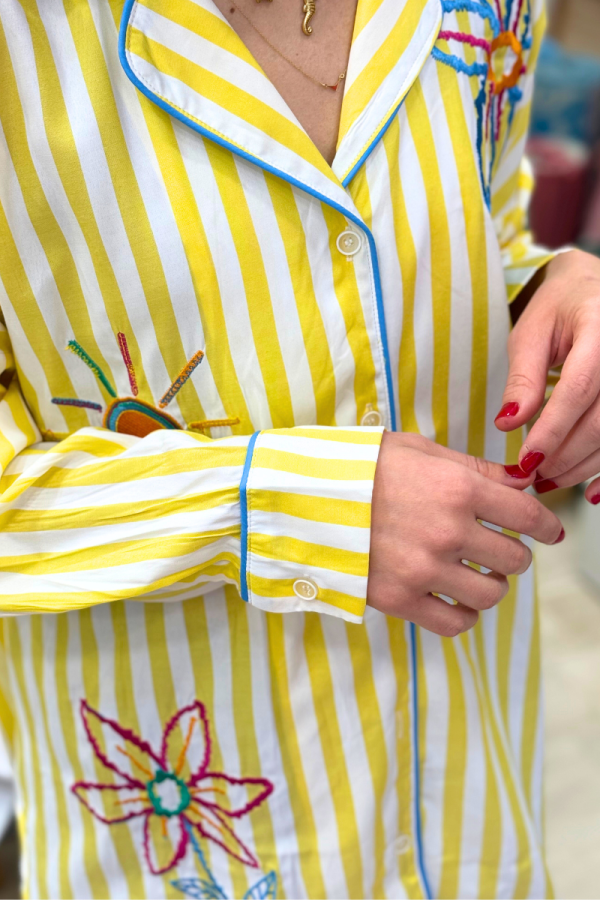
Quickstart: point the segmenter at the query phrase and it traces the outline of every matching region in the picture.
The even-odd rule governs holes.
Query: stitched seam
[[[180,107],[171,100],[157,91],[155,87],[142,76],[134,66],[131,56],[134,55],[130,48],[130,35],[128,26],[126,41],[126,50],[129,52],[128,63],[132,71],[141,83],[152,93],[173,109],[177,110],[180,114],[199,125],[211,133],[221,138],[229,144],[237,148],[254,159],[260,159],[254,153],[242,145],[233,140],[228,136],[213,128],[212,128],[185,109]],[[308,181],[304,183],[314,191],[319,192],[321,190]],[[135,14],[134,11],[129,20],[129,26],[133,27]],[[137,11],[138,4],[136,0],[133,10]]]
[[[353,169],[385,126],[385,124],[395,116],[405,99],[411,86],[407,87],[408,83],[412,84],[426,62],[428,57],[431,53],[442,25],[444,15],[440,15],[439,23],[433,30],[429,38],[429,49],[420,63],[421,55],[418,56],[406,77],[391,106],[393,111],[385,115],[373,132],[371,136],[363,145],[363,149],[357,154],[352,163],[347,169],[344,177],[340,179],[343,183]],[[359,125],[361,117],[360,115],[352,127],[351,131]],[[412,74],[416,66],[418,68],[417,75],[413,78]],[[431,43],[431,35],[436,34],[435,39]],[[346,136],[350,135],[349,131]]]
[[[195,123],[200,127],[220,138],[228,145],[236,148],[261,165],[266,165],[277,175],[290,183],[289,177],[269,163],[265,163],[244,147],[217,131],[209,128],[203,122],[182,109],[160,94],[136,71],[131,60],[127,57],[126,62],[134,76],[149,90],[151,94],[176,111],[186,119]],[[391,364],[387,358],[382,332],[385,331],[387,344],[387,334],[382,295],[382,316],[380,316],[377,301],[375,302],[376,320],[379,326],[377,330],[377,338],[379,353],[383,363],[384,380],[386,384],[385,394],[390,424],[394,428],[394,408],[395,402]],[[357,223],[351,214],[350,219],[367,234],[370,248],[371,286],[372,297],[375,290],[375,270],[380,284],[380,279],[376,248],[374,238],[368,228],[360,219]],[[294,179],[295,184],[304,189],[310,189],[319,200],[327,202],[327,196],[308,181],[304,182]],[[126,54],[130,47],[130,27],[133,23],[138,4],[136,0],[126,26],[124,43]],[[343,205],[329,196],[329,200],[339,211],[344,211]],[[344,214],[349,215],[346,209]]]

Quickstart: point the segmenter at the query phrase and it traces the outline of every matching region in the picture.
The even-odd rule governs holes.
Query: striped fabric
[[[541,0],[359,0],[336,157],[330,168],[211,0],[4,0],[0,6],[0,467],[0,640],[0,714],[16,758],[25,897],[397,898],[544,897],[550,894],[541,845],[539,634],[531,574],[513,580],[510,596],[468,635],[447,641],[365,608],[372,486],[382,427],[418,432],[449,446],[502,462],[514,461],[521,440],[493,428],[507,371],[508,303],[550,257],[533,244],[524,224],[531,178],[522,161],[535,63],[545,22]],[[345,253],[347,231],[357,252]]]

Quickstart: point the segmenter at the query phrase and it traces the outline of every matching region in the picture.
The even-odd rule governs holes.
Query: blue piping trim
[[[376,296],[376,303],[379,322],[379,330],[383,353],[391,430],[396,432],[397,426],[390,357],[377,253],[374,237],[363,221],[346,208],[287,174],[244,151],[190,119],[164,101],[150,90],[137,78],[126,58],[126,34],[131,10],[136,0],[126,0],[122,16],[119,34],[119,58],[124,71],[135,87],[156,105],[198,133],[253,164],[311,195],[347,217],[366,234],[370,248]]]
[[[411,622],[410,627],[411,661],[412,676],[411,680],[413,711],[413,746],[414,768],[414,795],[415,799],[414,810],[416,849],[417,864],[421,878],[426,900],[432,900],[433,897],[425,869],[421,811],[420,767],[418,730],[419,726],[418,709],[417,664],[417,651],[416,626]]]
[[[391,125],[396,115],[402,106],[406,98],[406,94],[391,114],[389,118],[355,165],[343,180],[342,185],[346,187],[356,174],[358,170],[362,167],[366,160],[385,134]]]
[[[256,431],[251,437],[247,449],[246,457],[239,490],[240,502],[241,527],[240,580],[240,591],[242,599],[247,603],[249,598],[247,576],[248,536],[247,484],[255,445],[257,438],[260,432]]]

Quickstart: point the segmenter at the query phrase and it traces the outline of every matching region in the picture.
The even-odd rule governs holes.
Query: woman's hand
[[[508,590],[507,575],[524,573],[531,563],[531,552],[522,541],[479,524],[479,519],[550,544],[559,542],[565,536],[559,519],[532,496],[514,489],[529,487],[534,476],[516,478],[502,466],[449,450],[417,435],[384,433],[376,472],[372,502],[371,545],[367,603],[383,613],[410,621],[440,635],[453,636],[472,628],[478,618],[478,611],[491,608],[502,600]],[[464,564],[462,559],[493,570],[488,574],[483,574]],[[443,594],[458,602],[450,605],[433,593]]]
[[[541,408],[544,398],[548,369],[564,363],[561,377],[539,419],[532,428],[520,452],[520,466],[528,474],[537,469],[539,473],[535,487],[541,493],[559,487],[572,486],[600,473],[600,259],[580,251],[572,251],[558,256],[547,266],[543,282],[530,301],[518,321],[509,339],[510,371],[504,395],[504,405],[495,423],[501,431],[510,431],[528,422]],[[600,479],[596,479],[586,490],[586,498],[592,502],[600,502]]]

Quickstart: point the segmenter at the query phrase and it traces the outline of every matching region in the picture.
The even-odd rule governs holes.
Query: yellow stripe
[[[427,201],[431,242],[431,279],[434,359],[433,364],[432,410],[437,442],[446,445],[448,441],[448,388],[450,361],[450,319],[452,274],[449,227],[441,177],[437,160],[437,149],[422,88],[418,80],[413,86],[405,104],[406,113],[422,173]]]
[[[238,255],[245,292],[245,297],[252,330],[252,338],[258,357],[269,405],[271,420],[275,427],[293,424],[293,413],[290,392],[281,351],[277,338],[277,333],[269,286],[255,229],[233,156],[207,142],[206,148],[227,216],[228,222]]]
[[[302,760],[302,754],[292,711],[289,684],[290,674],[285,650],[284,623],[281,616],[266,615],[269,642],[271,685],[271,698],[279,745],[293,814],[298,845],[304,851],[299,854],[299,863],[308,896],[312,900],[322,900],[327,894],[323,878],[317,833]]]
[[[43,897],[49,896],[46,875],[47,859],[45,797],[41,773],[45,768],[39,755],[31,706],[25,681],[23,652],[19,625],[12,630],[11,639],[11,662],[16,678],[28,734],[28,741],[31,757],[32,774],[33,778],[28,787],[35,799],[36,814],[34,831],[35,837],[35,846],[36,866],[37,880],[39,895]],[[31,623],[26,623],[26,628]]]
[[[57,822],[59,835],[58,844],[58,872],[61,898],[68,900],[74,896],[69,876],[70,834],[67,813],[65,791],[67,787],[64,783],[54,749],[48,722],[48,712],[45,700],[44,639],[41,617],[37,616],[30,619],[31,634],[31,654],[33,670],[40,700],[40,713],[43,723],[46,744],[49,752],[49,760],[56,803]]]

